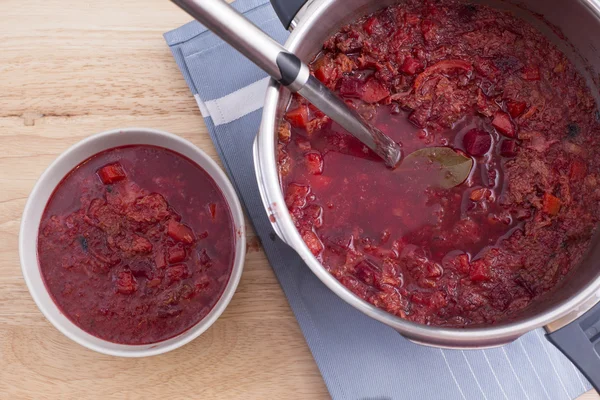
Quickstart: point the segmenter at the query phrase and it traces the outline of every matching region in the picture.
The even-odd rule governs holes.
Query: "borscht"
[[[595,101],[585,81],[567,57],[535,28],[511,14],[476,4],[450,0],[430,1],[408,0],[354,21],[330,37],[312,63],[311,72],[369,121],[402,145],[404,160],[392,171],[376,155],[302,98],[294,94],[279,126],[277,158],[281,185],[291,217],[306,245],[330,273],[357,296],[394,315],[423,324],[458,327],[507,321],[561,283],[583,258],[600,218],[600,123]],[[435,158],[439,171],[433,173],[412,163],[416,157],[423,165]],[[458,171],[462,179],[446,179]]]
[[[217,184],[201,167],[178,153],[159,147],[143,145],[132,145],[108,150],[93,156],[76,167],[61,181],[49,199],[41,220],[38,239],[38,258],[45,285],[56,304],[69,319],[83,330],[99,338],[116,343],[134,345],[154,343],[174,337],[192,327],[206,316],[219,300],[228,282],[233,267],[235,238],[234,225],[229,207]]]

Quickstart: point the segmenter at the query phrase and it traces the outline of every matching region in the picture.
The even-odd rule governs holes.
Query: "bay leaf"
[[[397,170],[406,173],[415,173],[415,172],[431,174],[432,175],[426,179],[435,185],[445,189],[449,189],[461,184],[467,179],[474,164],[472,159],[448,147],[428,147],[416,151],[406,156],[401,162]]]

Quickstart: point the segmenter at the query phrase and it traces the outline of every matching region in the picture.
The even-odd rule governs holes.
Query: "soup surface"
[[[43,277],[51,296],[67,317],[85,331],[102,339],[123,344],[147,344],[169,339],[187,330],[207,315],[221,296],[228,282],[234,259],[234,226],[229,208],[219,188],[207,173],[189,159],[164,148],[136,145],[111,149],[93,156],[71,171],[56,188],[47,205],[41,221],[38,240],[38,256]]]
[[[330,37],[311,66],[312,73],[376,126],[402,144],[405,162],[391,171],[372,152],[300,97],[293,97],[279,130],[278,161],[282,187],[291,217],[310,250],[337,279],[361,298],[395,315],[424,324],[452,326],[492,323],[509,318],[560,283],[585,253],[600,216],[599,158],[600,130],[595,101],[571,61],[534,28],[511,15],[487,7],[449,0],[433,1],[410,0],[355,21]],[[427,162],[436,159],[435,168],[415,168],[408,161],[416,156]],[[459,182],[452,179],[457,163],[470,166]]]

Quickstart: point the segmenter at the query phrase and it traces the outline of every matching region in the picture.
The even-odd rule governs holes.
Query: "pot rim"
[[[556,330],[582,315],[600,301],[600,274],[576,294],[548,310],[521,321],[495,326],[468,328],[450,328],[429,326],[415,323],[393,315],[374,306],[355,295],[327,271],[307,247],[296,228],[287,209],[280,185],[278,170],[275,160],[275,128],[278,101],[282,88],[272,79],[267,89],[260,128],[254,144],[255,169],[263,203],[270,217],[274,229],[281,239],[293,248],[302,258],[315,275],[331,290],[349,304],[365,314],[393,328],[407,338],[421,344],[449,348],[480,348],[500,346],[511,342],[529,331],[551,324],[552,328],[546,330]],[[294,53],[311,27],[328,12],[334,0],[309,0],[298,14],[293,30],[284,46]],[[589,9],[600,19],[600,0],[582,0]]]

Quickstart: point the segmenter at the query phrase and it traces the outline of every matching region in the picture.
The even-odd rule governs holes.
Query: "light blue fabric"
[[[592,388],[587,381],[563,355],[546,341],[541,330],[530,333],[519,340],[502,348],[474,351],[455,351],[424,347],[411,343],[389,328],[367,317],[342,301],[321,283],[296,254],[275,235],[263,207],[254,175],[252,145],[261,120],[260,102],[253,111],[232,122],[215,125],[210,115],[204,115],[212,139],[231,179],[262,242],[269,260],[289,301],[332,397],[336,399],[545,399],[570,400]],[[264,73],[196,22],[192,22],[164,36],[192,92],[201,104],[219,99],[266,77]],[[281,43],[287,36],[267,0],[239,0],[233,5]]]

